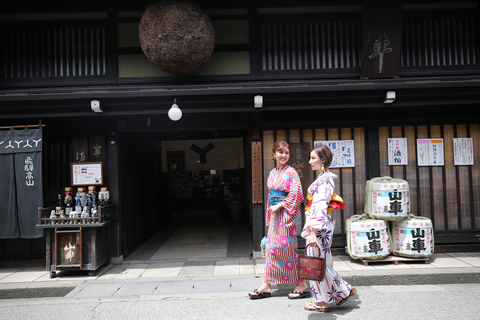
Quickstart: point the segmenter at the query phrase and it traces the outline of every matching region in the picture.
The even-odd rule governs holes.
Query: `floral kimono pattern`
[[[266,224],[269,228],[267,238],[265,254],[265,265],[264,282],[269,284],[302,282],[304,280],[298,278],[297,230],[296,222],[300,217],[300,205],[303,199],[302,186],[297,172],[289,165],[284,165],[280,170],[274,168],[270,173],[267,182],[267,186],[269,193],[267,205]],[[283,207],[278,214],[271,215],[268,211],[269,207],[278,203],[281,202]]]
[[[308,189],[308,204],[305,211],[306,221],[304,229],[302,231],[302,237],[308,240],[312,229],[316,234],[318,243],[320,247],[320,251],[316,248],[308,247],[307,256],[320,256],[326,259],[326,271],[324,281],[310,281],[311,292],[315,302],[322,302],[331,303],[343,298],[348,297],[352,288],[347,282],[340,277],[333,267],[333,261],[330,249],[333,237],[335,222],[330,213],[332,206],[328,207],[332,200],[343,201],[337,196],[333,194],[335,186],[334,181],[337,176],[329,171],[323,171],[317,178]],[[336,204],[332,207],[338,207]]]

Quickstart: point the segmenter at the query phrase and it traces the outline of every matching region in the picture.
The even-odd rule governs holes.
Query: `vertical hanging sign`
[[[364,0],[363,33],[361,78],[389,78],[398,77],[400,64],[400,54],[402,35],[403,11],[403,0],[392,0],[388,1],[380,0]]]
[[[88,142],[87,137],[75,137],[72,142],[73,156],[74,162],[85,162],[89,161],[88,158]]]
[[[101,162],[105,163],[105,137],[103,136],[93,136],[89,137],[89,161],[92,162]]]
[[[252,203],[263,203],[262,195],[263,191],[262,168],[262,146],[261,142],[252,142]]]

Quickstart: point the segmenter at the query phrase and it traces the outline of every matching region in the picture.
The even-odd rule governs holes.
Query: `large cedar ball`
[[[208,16],[204,13],[200,7],[192,2],[174,1],[167,0],[151,3],[143,14],[139,26],[139,36],[142,49],[149,60],[158,67],[166,72],[177,75],[185,75],[196,71],[209,62],[214,48],[215,40],[215,31]]]

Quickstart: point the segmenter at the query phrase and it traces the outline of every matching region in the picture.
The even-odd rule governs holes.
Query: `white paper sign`
[[[407,138],[388,138],[388,151],[389,165],[407,165],[408,163],[407,142]]]
[[[454,156],[454,165],[474,165],[473,141],[472,138],[453,138]]]
[[[350,167],[355,167],[354,144],[354,140],[331,140],[327,141],[315,141],[313,146],[320,145],[327,145],[331,149],[333,156],[332,162],[330,166],[331,168]]]
[[[444,152],[443,139],[417,139],[417,156],[418,166],[444,166]]]

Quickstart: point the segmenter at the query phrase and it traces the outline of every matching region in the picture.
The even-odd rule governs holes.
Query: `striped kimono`
[[[265,253],[265,264],[264,283],[270,284],[303,282],[304,280],[298,278],[298,272],[297,233],[296,221],[300,218],[300,205],[303,199],[302,186],[297,172],[289,165],[284,165],[280,170],[274,168],[270,173],[267,182],[267,187],[269,191],[266,218],[266,225],[269,227],[268,232]],[[271,215],[267,210],[273,205],[282,202],[283,207],[278,214]]]
[[[333,262],[330,248],[333,238],[335,223],[331,215],[331,209],[328,208],[333,196],[335,185],[333,180],[338,177],[329,171],[323,171],[308,188],[308,203],[305,211],[306,221],[304,229],[302,231],[302,237],[305,238],[308,245],[311,229],[316,233],[318,246],[322,249],[319,254],[318,249],[310,246],[307,251],[308,256],[320,256],[326,259],[326,271],[324,280],[319,282],[315,281],[310,281],[311,292],[315,302],[321,302],[332,303],[339,299],[348,297],[352,286],[340,277],[333,267]]]

